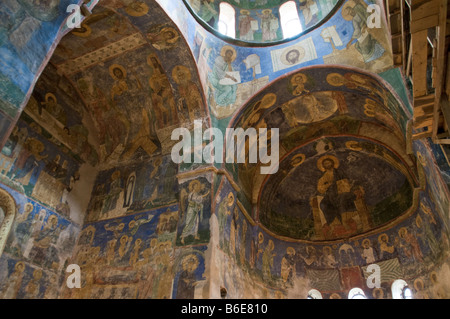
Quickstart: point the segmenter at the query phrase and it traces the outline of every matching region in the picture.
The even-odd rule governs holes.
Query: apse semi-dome
[[[380,78],[358,69],[334,66],[330,67],[315,66],[301,69],[277,80],[250,99],[232,120],[229,127],[234,128],[278,129],[279,157],[279,168],[268,174],[261,173],[262,163],[224,164],[239,186],[244,201],[251,202],[254,210],[253,220],[270,234],[291,240],[308,241],[334,241],[375,232],[388,225],[397,224],[413,212],[417,204],[414,193],[418,183],[414,159],[407,152],[405,135],[409,112],[399,98]]]
[[[332,15],[343,2],[343,0],[183,0],[189,10],[204,27],[220,37],[242,45],[254,43],[260,44],[274,44],[292,39],[310,31],[324,22]]]

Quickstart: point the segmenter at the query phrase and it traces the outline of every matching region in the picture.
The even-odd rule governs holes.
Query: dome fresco
[[[80,1],[4,0],[0,4],[0,16],[8,18],[0,26],[2,57],[0,64],[0,137],[8,139],[0,154],[0,205],[10,195],[17,209],[8,237],[2,237],[7,211],[0,227],[0,243],[7,241],[0,258],[0,298],[63,299],[219,299],[304,299],[313,288],[324,299],[347,298],[354,287],[370,298],[392,299],[391,284],[401,278],[413,291],[414,299],[450,297],[449,191],[438,167],[431,140],[411,138],[412,106],[401,68],[394,65],[388,19],[381,18],[381,28],[364,28],[371,4],[383,6],[385,0],[182,0],[126,0],[90,1],[91,14],[82,21],[81,27],[70,31],[61,20],[67,19],[66,4]],[[255,129],[255,138],[245,138],[234,150],[245,159],[227,162],[226,146],[221,150],[210,141],[223,134],[225,146],[227,129]],[[293,3],[302,33],[285,39],[280,8],[287,8]],[[218,34],[220,5],[233,11],[235,34],[231,37]],[[180,140],[173,137],[179,127],[193,147],[178,149],[195,160],[179,163],[173,158]],[[79,290],[61,284],[68,275],[67,265],[79,265],[83,274]],[[211,145],[222,162],[196,161],[200,148],[206,156]],[[374,264],[380,266],[380,288],[369,286]],[[254,162],[248,151],[256,142],[259,162]],[[243,38],[239,22],[241,18],[248,31]],[[266,145],[271,154],[269,163],[263,153]],[[212,8],[210,19],[198,17]],[[271,29],[263,15],[274,21]],[[263,171],[274,163],[277,170]],[[270,135],[257,135],[267,128]]]
[[[312,240],[328,240],[344,238],[369,231],[389,222],[408,211],[412,204],[413,187],[410,183],[411,178],[407,176],[407,169],[393,153],[381,145],[369,140],[341,136],[319,139],[297,149],[282,160],[278,173],[268,177],[260,197],[259,219],[264,227],[278,235],[295,239]]]
[[[343,2],[339,0],[257,0],[253,1],[245,0],[229,0],[225,1],[215,0],[183,0],[196,18],[205,28],[216,31],[215,34],[227,40],[233,40],[241,44],[250,43],[274,43],[295,37],[308,32],[325,21],[331,12]]]

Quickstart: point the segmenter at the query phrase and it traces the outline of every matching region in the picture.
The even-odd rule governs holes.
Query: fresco
[[[403,279],[415,286],[415,278],[423,278],[442,261],[445,266],[448,255],[446,251],[449,244],[447,233],[437,230],[445,224],[436,211],[436,207],[424,191],[420,192],[419,204],[415,211],[404,220],[378,230],[370,235],[363,235],[340,240],[321,242],[295,241],[269,233],[258,225],[246,210],[242,210],[235,197],[235,191],[224,177],[218,192],[215,207],[220,247],[220,261],[216,261],[223,271],[221,279],[216,279],[238,298],[253,296],[276,298],[281,296],[299,298],[305,298],[310,288],[318,289],[326,299],[338,297],[346,300],[348,291],[354,287],[361,287],[369,298],[390,298],[390,286],[395,279]],[[367,271],[367,266],[375,263],[381,267],[381,287],[376,289],[367,287],[367,277],[372,273]],[[440,276],[441,285],[426,278],[427,288],[416,289],[418,294],[428,291],[436,292],[439,285],[441,295],[445,293],[444,270]],[[232,276],[226,271],[230,269],[237,269]]]
[[[5,146],[0,153],[1,163],[0,179],[2,183],[18,191],[24,195],[51,207],[66,217],[70,217],[71,213],[67,199],[76,182],[80,179],[79,173],[80,163],[49,140],[42,128],[32,121],[28,122],[20,120]],[[53,185],[49,189],[48,185]]]
[[[191,298],[195,296],[203,296],[202,286],[206,283],[206,279],[203,275],[205,265],[204,256],[204,247],[188,248],[180,250],[175,249],[175,242],[180,212],[177,204],[148,211],[144,211],[124,217],[116,218],[84,225],[72,260],[81,266],[83,275],[81,289],[65,289],[64,294],[65,298],[126,299],[150,299]]]
[[[59,32],[65,17],[65,12],[68,5],[75,2],[70,0],[54,1],[39,1],[7,0],[1,2],[0,9],[0,50],[2,57],[0,64],[0,83],[0,109],[1,117],[7,117],[11,123],[2,123],[1,132],[11,131],[21,111],[28,92],[33,83],[40,68]],[[1,142],[3,146],[6,141],[6,136]]]
[[[209,222],[211,211],[211,200],[212,196],[211,192],[212,186],[211,174],[206,174],[208,175],[184,179],[179,180],[179,199],[181,215],[178,227],[177,240],[177,245],[191,245],[209,242],[210,235]]]
[[[181,49],[187,47],[176,25],[168,19],[155,2],[138,6],[138,2],[128,3],[116,1],[104,6],[97,6],[90,17],[83,21],[81,29],[75,29],[64,37],[51,59],[51,64],[55,66],[56,72],[69,80],[83,104],[80,117],[89,134],[89,140],[95,146],[99,163],[109,165],[113,162],[129,161],[135,157],[145,156],[149,157],[163,153],[169,153],[174,143],[170,138],[173,129],[182,125],[188,126],[197,117],[203,117],[207,114],[203,94],[194,62],[189,50]],[[44,97],[46,92],[40,92]]]
[[[234,11],[234,18],[236,26],[236,33],[229,37],[248,42],[259,43],[274,42],[288,38],[283,35],[280,22],[281,19],[280,12],[281,5],[289,1],[270,0],[256,1],[237,1],[231,0],[227,1],[205,0],[186,0],[187,4],[202,22],[218,31],[219,27],[220,3],[228,3]],[[297,9],[298,19],[300,26],[298,34],[303,31],[311,29],[322,21],[338,3],[338,0],[298,0],[300,1],[292,1]]]
[[[1,266],[0,277],[0,294],[4,299],[26,298],[32,299],[41,298],[56,298],[59,293],[61,275],[65,270],[67,260],[71,258],[80,229],[79,225],[75,224],[66,218],[18,192],[2,185],[2,188],[12,195],[16,203],[18,211],[8,238],[4,252],[0,259]]]
[[[99,172],[93,187],[92,195],[85,220],[89,222],[122,216],[131,212],[162,206],[176,201],[176,194],[178,191],[178,184],[176,179],[176,175],[178,170],[177,165],[173,163],[170,156],[156,157],[147,162],[136,162],[106,170]]]
[[[343,137],[320,140],[297,149],[281,161],[279,174],[273,183],[270,177],[263,187],[260,199],[259,218],[264,226],[278,234],[292,238],[312,240],[341,238],[367,231],[382,225],[408,211],[412,204],[412,187],[407,170],[401,168],[401,161],[389,150],[373,142]],[[320,153],[320,144],[329,143],[331,150]],[[291,190],[295,190],[295,195],[290,196]]]
[[[388,69],[392,64],[392,55],[389,41],[384,30],[387,26],[382,17],[379,28],[367,28],[363,23],[368,20],[367,10],[361,10],[371,4],[381,4],[373,1],[358,1],[358,5],[352,0],[343,3],[335,14],[323,25],[294,40],[270,49],[262,47],[249,47],[235,45],[223,41],[206,33],[194,18],[185,15],[172,17],[177,24],[183,26],[182,30],[194,54],[198,67],[200,78],[203,85],[213,119],[217,119],[220,123],[229,119],[248,99],[260,89],[285,73],[301,67],[306,67],[311,65],[328,64],[350,65],[377,73]],[[217,12],[217,3],[210,1],[195,1],[190,3],[195,9],[207,8]],[[160,3],[169,12],[176,11],[172,4],[165,2]],[[235,12],[256,10],[243,7]],[[332,5],[327,5],[322,1],[319,5],[331,9]],[[250,2],[250,6],[257,6],[256,2]],[[229,59],[224,55],[228,49],[229,53]],[[238,31],[239,19],[235,19]],[[217,24],[217,19],[211,18],[213,22]],[[364,39],[368,39],[363,44],[359,43]],[[309,2],[298,4],[307,6]],[[362,30],[364,30],[364,36],[360,36]],[[302,20],[304,14],[300,14]],[[259,20],[255,15],[254,19]],[[255,9],[261,11],[265,9]]]

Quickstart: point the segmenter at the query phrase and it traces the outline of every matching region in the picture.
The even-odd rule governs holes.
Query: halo
[[[403,227],[399,229],[398,233],[399,235],[404,231],[406,234],[407,232],[407,231],[406,227]]]
[[[201,184],[200,181],[196,180],[194,180],[190,182],[188,187],[190,192],[193,190],[194,186],[195,185],[199,185]]]
[[[340,163],[337,157],[336,157],[332,155],[327,155],[320,158],[317,163],[317,166],[320,171],[325,172],[326,170],[323,166],[323,162],[328,159],[328,160],[332,160],[334,163],[334,168],[336,169],[339,167]]]
[[[261,11],[263,12],[261,13],[265,14],[266,12],[271,13],[272,13],[272,10],[270,9],[265,9]]]
[[[25,269],[25,265],[24,262],[20,261],[16,263],[14,267],[16,271],[18,267],[18,266],[22,266],[22,271],[21,269],[22,273]]]
[[[178,65],[174,67],[172,71],[172,76],[177,84],[180,84],[181,82],[181,81],[178,75],[179,71],[183,72],[183,76],[189,81],[191,80],[191,74],[190,70],[186,67],[181,65]]]
[[[274,105],[277,99],[277,95],[273,93],[268,93],[262,98],[260,106],[261,108],[266,109]]]
[[[292,158],[290,162],[293,167],[296,167],[300,165],[304,162],[306,157],[305,154],[297,154]]]
[[[261,244],[264,240],[264,236],[262,232],[259,232],[258,237],[258,242]]]
[[[250,15],[250,11],[245,9],[241,9],[243,10],[240,10],[240,13],[241,15],[245,14]]]
[[[298,84],[302,84],[306,83],[308,79],[306,75],[302,73],[298,73],[292,76],[290,81],[292,85]],[[302,79],[302,83],[301,83],[298,81],[296,81],[300,78]]]
[[[172,27],[166,27],[162,29],[161,29],[160,33],[168,32],[168,31],[173,33],[176,35],[172,38],[164,41],[167,43],[172,44],[173,44],[178,41],[179,37],[179,35],[176,29]]]
[[[362,151],[362,148],[357,141],[347,141],[349,142],[345,142],[347,143],[345,144],[348,149],[356,151]]]
[[[333,86],[338,87],[342,86],[345,84],[345,80],[343,76],[341,74],[337,73],[332,73],[328,74],[326,79],[329,84]]]
[[[225,56],[226,51],[231,50],[233,53],[233,57],[232,55],[231,62],[232,62],[236,59],[237,55],[237,53],[235,49],[231,46],[230,46],[227,45],[222,47],[220,55],[223,57]]]
[[[420,226],[421,222],[423,225],[423,221],[421,217],[419,216],[421,215],[417,215],[416,220],[415,218],[415,222],[418,228],[421,228],[421,224]]]
[[[129,16],[139,17],[144,15],[148,13],[149,9],[148,5],[142,2],[138,1],[136,1],[127,6],[125,10]],[[142,11],[138,11],[134,9],[134,4],[141,6],[139,7],[143,9]]]
[[[229,207],[233,205],[235,200],[234,194],[231,192],[230,192],[227,197],[229,199],[233,198],[232,199],[232,201],[233,202],[229,203],[228,204]]]
[[[56,103],[57,101],[57,100],[56,96],[52,93],[47,93],[45,96],[45,100],[47,103],[49,98],[53,98]]]
[[[52,215],[49,217],[47,222],[49,223],[54,220],[58,221],[58,217],[56,215]]]
[[[351,15],[346,14],[347,8],[353,8],[356,4],[353,0],[349,0],[343,7],[341,11],[341,13],[343,17],[346,21],[350,21],[354,19],[353,18]]]
[[[33,204],[32,204],[28,202],[24,205],[24,212],[26,212],[28,208],[29,209],[31,206],[30,213],[34,208]]]
[[[33,276],[36,279],[41,279],[43,274],[41,269],[36,269],[35,271],[34,269]]]
[[[424,284],[422,279],[418,278],[414,281],[414,288],[418,291],[422,290],[424,288]],[[422,287],[420,290],[418,287],[419,282],[420,283]]]
[[[294,46],[296,47],[289,47],[284,50],[281,55],[281,62],[285,65],[290,66],[299,64],[304,58],[306,54],[306,52],[304,48],[299,46]],[[298,60],[296,63],[292,63],[288,61],[287,61],[286,57],[289,52],[294,50],[297,50],[299,54]]]
[[[286,251],[288,254],[290,253],[294,255],[295,255],[295,249],[292,247],[288,247]]]
[[[186,270],[186,268],[185,268],[187,264],[187,262],[190,262],[191,260],[197,262],[195,263],[199,263],[198,257],[194,254],[191,254],[186,256],[182,259],[182,263],[181,261],[184,270]]]
[[[362,246],[364,246],[364,245],[367,241],[370,245],[370,240],[367,238],[362,241]]]
[[[116,80],[119,80],[116,76],[113,71],[116,69],[120,69],[122,72],[125,78],[127,77],[127,73],[124,67],[120,65],[116,64],[114,64],[109,67],[109,72],[112,78]]]
[[[382,239],[383,237],[387,237],[387,239],[389,239],[388,235],[384,233],[380,235],[379,234],[378,241],[380,243],[382,243]]]

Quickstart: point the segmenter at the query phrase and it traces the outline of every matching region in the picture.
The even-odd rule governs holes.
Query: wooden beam
[[[400,10],[401,24],[402,44],[401,43],[402,49],[402,59],[403,71],[405,74],[406,70],[406,62],[407,64],[406,57],[407,52],[406,47],[406,39],[404,23],[405,13],[405,2],[402,0],[400,0]]]
[[[413,97],[421,96],[426,95],[427,91],[427,67],[428,57],[427,34],[427,30],[424,30],[411,34],[412,46],[411,50],[412,52],[413,93]]]
[[[446,54],[446,35],[447,5],[447,0],[440,0],[440,6],[439,25],[437,29],[436,40],[437,38],[437,46],[436,63],[437,67],[435,77],[434,75],[435,83],[435,97],[433,131],[433,141],[437,139],[439,115],[441,100],[443,89],[444,61]]]
[[[450,106],[448,98],[448,96],[444,93],[443,95],[442,93],[441,104],[441,108],[445,123],[446,123],[447,128],[450,127]]]
[[[431,16],[438,15],[440,7],[439,4],[441,0],[431,0],[433,1],[427,0],[421,1],[414,0],[412,4],[411,11],[411,20],[413,21],[422,19]]]
[[[424,18],[417,20],[411,20],[411,33],[415,33],[420,31],[429,29],[430,28],[435,27],[440,24],[439,23],[439,15],[431,15],[433,16],[428,16]],[[445,1],[447,0],[442,0]]]

